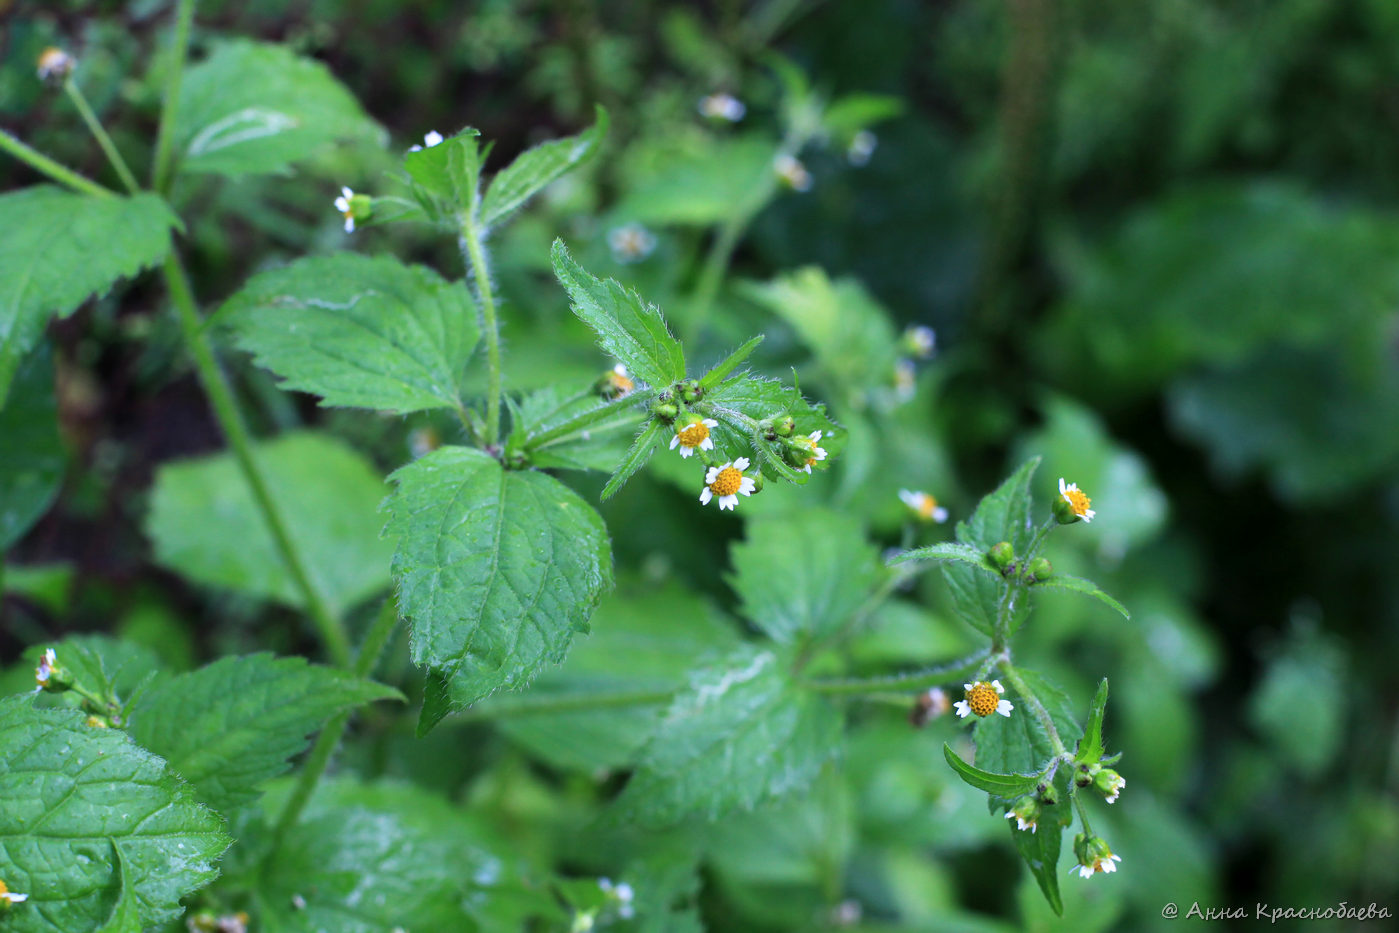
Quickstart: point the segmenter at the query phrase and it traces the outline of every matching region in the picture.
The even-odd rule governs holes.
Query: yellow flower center
[[[679,443],[686,448],[696,448],[710,436],[709,428],[700,421],[690,423],[678,432]]]
[[[1074,488],[1064,491],[1063,496],[1077,516],[1083,517],[1089,510],[1091,505],[1091,499],[1079,489]]]
[[[966,692],[966,700],[971,711],[981,717],[986,717],[996,712],[1000,701],[1000,695],[991,684],[979,681],[974,684],[971,689]]]
[[[923,519],[931,519],[936,511],[938,503],[934,496],[923,494],[919,498],[917,512]]]
[[[4,895],[10,892],[5,883],[0,879],[0,895]]]
[[[731,466],[721,470],[709,487],[714,494],[721,497],[737,494],[741,486],[743,477],[743,472]]]
[[[634,382],[631,378],[613,371],[608,371],[607,378],[609,383],[614,390],[624,393],[628,393],[634,389]]]

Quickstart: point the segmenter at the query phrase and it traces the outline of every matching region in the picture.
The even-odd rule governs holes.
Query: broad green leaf
[[[118,279],[133,277],[144,268],[160,263],[171,249],[170,229],[180,223],[161,198],[148,192],[129,197],[93,197],[45,185],[32,187],[0,195],[0,406],[5,404],[8,387],[23,357],[35,345],[51,317],[68,315],[91,296],[104,294]]]
[[[1095,763],[1101,759],[1104,751],[1102,727],[1108,693],[1108,679],[1103,678],[1093,700],[1084,734],[1076,753],[1076,757],[1079,761]]]
[[[795,686],[776,653],[747,645],[718,664],[695,672],[688,691],[677,696],[647,744],[640,764],[618,802],[625,812],[649,825],[662,825],[696,815],[712,820],[733,809],[750,809],[761,801],[802,790],[814,780],[823,763],[838,752],[841,734],[841,715],[823,698]]]
[[[332,714],[376,700],[402,697],[396,690],[331,668],[308,665],[303,658],[277,658],[267,653],[225,658],[199,670],[174,677],[143,695],[130,712],[129,731],[135,741],[166,759],[172,769],[192,785],[202,802],[223,813],[256,799],[262,785],[288,768],[288,760],[306,747],[309,734],[315,732]]]
[[[613,495],[640,469],[645,465],[656,449],[657,442],[666,436],[672,428],[655,418],[648,420],[635,439],[628,452],[602,490],[600,500],[605,501]]]
[[[426,146],[404,153],[404,168],[410,178],[421,190],[420,195],[425,201],[424,208],[433,219],[451,218],[457,225],[456,212],[474,204],[484,157],[479,142],[479,131],[473,128],[466,128],[435,146]]]
[[[603,350],[626,365],[633,374],[653,387],[662,388],[685,378],[685,361],[681,345],[671,334],[659,310],[614,280],[599,280],[574,263],[561,239],[555,240],[552,252],[553,267],[556,276],[569,294],[573,312],[593,329]]]
[[[604,598],[593,617],[591,634],[578,640],[561,666],[542,674],[524,695],[498,695],[480,704],[483,715],[497,715],[498,728],[550,766],[591,774],[634,764],[636,754],[671,701],[668,695],[685,688],[690,670],[707,658],[723,656],[738,644],[734,627],[703,599],[675,583],[659,588],[640,590],[634,586]],[[650,702],[633,702],[647,693],[660,695]],[[576,700],[577,710],[565,709]]]
[[[825,128],[837,138],[848,138],[863,129],[898,116],[903,112],[905,106],[903,100],[893,96],[856,93],[843,96],[831,102],[826,108],[822,121]]]
[[[518,883],[504,864],[480,841],[488,836],[473,820],[441,798],[409,785],[363,785],[343,780],[324,782],[295,826],[291,827],[275,849],[254,892],[266,929],[294,933],[385,933],[390,930],[457,931],[503,929],[486,925],[491,901],[498,891]],[[534,891],[535,903],[548,904],[547,892]]]
[[[1078,593],[1092,597],[1114,609],[1128,619],[1132,618],[1130,612],[1118,601],[1100,589],[1091,581],[1074,576],[1057,573],[1049,577],[1038,581],[1034,584],[1035,588],[1059,589]]]
[[[1005,697],[1013,702],[1014,708],[1010,717],[992,715],[980,720],[975,727],[976,765],[983,770],[1000,773],[1034,773],[1042,770],[1054,753],[1050,740],[1039,721],[1022,699],[1011,690]],[[1083,733],[1075,720],[1072,703],[1061,690],[1033,671],[1018,668],[1018,673],[1046,708],[1064,746],[1071,749]]]
[[[6,402],[4,386],[0,385],[0,493],[0,553],[17,542],[46,511],[56,495],[66,464],[66,457],[58,431],[52,358],[48,347],[41,345],[20,364],[13,395]]]
[[[728,581],[742,601],[742,614],[775,641],[787,643],[828,638],[843,631],[859,619],[860,613],[883,574],[875,547],[868,543],[863,525],[853,517],[813,506],[790,515],[765,516],[748,522],[746,539],[731,546],[731,563],[737,571]]]
[[[561,662],[575,633],[588,631],[588,620],[604,588],[611,583],[611,550],[605,527],[593,507],[546,473],[504,470],[496,459],[474,449],[446,446],[400,469],[392,477],[398,487],[386,506],[390,516],[384,533],[398,540],[392,566],[404,616],[412,621],[412,657],[434,675],[419,729],[426,731],[451,709],[467,706],[502,688],[517,688],[529,683],[544,666]]]
[[[511,412],[512,428],[506,447],[507,457],[518,452],[535,468],[588,470],[611,473],[624,456],[636,423],[644,417],[644,405],[654,393],[632,393],[623,399],[601,402],[594,392],[568,393],[560,384],[536,390],[517,402],[507,397]]]
[[[747,341],[707,372],[699,381],[700,389],[708,390],[722,383],[764,340],[765,336],[760,334]]]
[[[377,508],[389,489],[364,457],[329,436],[298,431],[255,445],[255,456],[314,585],[337,613],[386,588],[393,545],[380,539]],[[230,589],[293,606],[302,606],[303,599],[231,453],[165,464],[157,473],[146,528],[159,562],[197,583]]]
[[[701,409],[721,423],[712,430],[716,459],[728,460],[758,452],[760,465],[768,472],[794,483],[805,484],[811,476],[784,463],[776,443],[754,434],[747,428],[745,419],[759,421],[788,413],[795,421],[793,436],[822,432],[820,446],[827,451],[827,460],[813,469],[820,470],[844,449],[846,432],[829,419],[824,404],[811,404],[795,389],[773,380],[742,373],[705,392]]]
[[[599,106],[596,111],[595,123],[590,129],[576,136],[546,142],[523,152],[508,166],[495,175],[486,191],[482,204],[481,223],[486,227],[492,227],[558,178],[594,157],[607,131],[609,122],[606,110]]]
[[[1030,483],[1039,461],[1037,457],[1026,461],[994,491],[983,498],[967,521],[958,523],[956,527],[957,540],[984,553],[1001,541],[1011,542],[1017,554],[1023,554],[1032,534]],[[960,562],[944,564],[942,569],[952,601],[959,614],[970,624],[985,634],[992,634],[1006,583],[999,575],[991,576]],[[1012,609],[1019,617],[1025,613],[1027,600]],[[1018,626],[1015,617],[1009,622],[1012,631]]]
[[[758,134],[725,140],[702,140],[685,151],[676,151],[670,140],[649,150],[643,146],[626,154],[630,160],[625,177],[629,188],[616,214],[647,224],[679,224],[701,226],[722,223],[740,211],[755,209],[776,189],[772,163],[778,147],[778,141]],[[690,139],[678,141],[690,145]]]
[[[116,873],[119,886],[117,901],[107,920],[97,933],[142,933],[143,928],[137,898],[132,888],[125,861],[122,857],[120,848],[113,844],[112,850],[113,860],[117,869]]]
[[[1042,819],[1034,832],[1021,831],[1014,824],[1010,825],[1012,840],[1034,877],[1046,900],[1057,915],[1063,916],[1064,908],[1057,877],[1057,864],[1062,843],[1063,825],[1051,820]]]
[[[41,643],[33,646],[24,654],[36,667],[45,649],[53,649],[60,665],[70,673],[74,683],[99,696],[117,696],[124,702],[130,702],[140,688],[162,673],[162,663],[151,650],[135,643],[98,634],[72,636],[57,643]]]
[[[948,763],[968,785],[1000,798],[1011,800],[1035,792],[1040,779],[1040,774],[1002,774],[978,768],[963,761],[948,745],[944,743],[944,756]]]
[[[901,553],[888,560],[891,565],[920,560],[967,563],[986,571],[999,578],[1003,578],[1001,571],[988,559],[986,551],[970,545],[951,542],[943,542]]]
[[[208,57],[186,71],[175,124],[175,142],[180,170],[235,175],[281,172],[336,140],[380,143],[383,131],[366,116],[354,96],[318,61],[297,55],[285,46],[242,40],[221,42]]]
[[[120,919],[123,899],[135,898],[142,928],[173,921],[182,911],[179,900],[214,879],[213,863],[230,843],[217,814],[201,806],[159,758],[135,745],[122,730],[89,727],[77,710],[36,709],[29,695],[0,700],[0,876],[11,891],[28,894],[28,900],[9,911],[3,921],[6,933],[66,933],[97,928]]]
[[[236,332],[239,346],[255,355],[256,362],[283,377],[283,387],[320,395],[325,405],[370,408],[402,414],[433,408],[460,409],[463,374],[478,340],[477,310],[461,282],[448,282],[426,267],[405,265],[391,257],[342,253],[329,256],[303,258],[289,265],[257,275],[223,307],[220,313]]]

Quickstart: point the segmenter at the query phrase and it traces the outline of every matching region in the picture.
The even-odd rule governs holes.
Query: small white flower
[[[4,889],[3,882],[0,882],[0,903],[4,903],[7,906],[24,902],[28,899],[29,894],[14,893]]]
[[[1112,854],[1105,858],[1094,858],[1090,864],[1081,864],[1076,866],[1081,878],[1088,879],[1098,872],[1112,873],[1116,871],[1115,862],[1122,861],[1118,855]]]
[[[66,51],[55,47],[47,47],[41,53],[37,62],[37,76],[46,83],[60,83],[71,75],[76,66],[76,59]]]
[[[734,510],[738,501],[738,495],[751,496],[756,487],[755,481],[742,472],[748,468],[750,461],[746,458],[739,458],[732,462],[709,468],[705,478],[705,487],[698,498],[702,504],[707,504],[717,496],[720,509]]]
[[[809,447],[811,452],[802,469],[808,474],[812,474],[812,465],[826,459],[827,453],[824,449],[818,446],[823,434],[819,429],[805,437],[794,438],[797,442]]]
[[[342,193],[334,202],[335,209],[340,212],[344,218],[344,229],[347,234],[355,231],[355,222],[352,201],[356,194],[348,187],[342,185]]]
[[[716,420],[707,418],[703,419],[694,418],[672,436],[669,449],[674,450],[679,446],[681,458],[689,458],[697,449],[706,451],[714,449],[714,445],[710,430],[719,425]]]
[[[733,96],[726,93],[716,93],[704,97],[699,101],[697,109],[701,115],[707,118],[726,120],[730,122],[739,122],[746,113],[746,106]]]
[[[847,158],[851,166],[862,167],[868,163],[877,145],[878,140],[874,133],[867,130],[861,130],[855,134],[851,140],[847,149]]]
[[[633,222],[613,229],[608,234],[608,242],[614,258],[619,263],[628,264],[642,261],[653,252],[657,243],[656,237],[642,225]]]
[[[1007,812],[1005,815],[1007,819],[1014,819],[1017,824],[1017,828],[1021,831],[1029,831],[1033,833],[1037,832],[1037,823],[1033,821],[1028,821],[1012,810]]]
[[[903,336],[903,343],[914,355],[925,359],[932,356],[936,348],[936,334],[932,328],[922,325],[908,327]]]
[[[40,688],[46,687],[55,669],[58,665],[55,649],[49,648],[44,652],[36,669],[36,682]]]
[[[444,140],[444,136],[434,130],[428,132],[424,137],[424,145],[413,144],[408,151],[413,152],[421,151],[424,148],[431,148],[441,144]]]
[[[1091,502],[1090,498],[1080,490],[1076,483],[1068,484],[1062,476],[1059,480],[1059,492],[1064,501],[1068,503],[1074,514],[1086,522],[1091,522],[1096,513],[1090,506]]]
[[[634,899],[634,891],[632,887],[629,883],[623,882],[616,885],[614,889],[614,893],[617,899],[624,904],[630,904]]]
[[[900,489],[898,493],[900,499],[924,521],[930,521],[943,524],[948,518],[948,513],[946,509],[940,506],[935,498],[926,492]]]
[[[1119,775],[1112,782],[1110,786],[1110,792],[1105,798],[1106,803],[1111,804],[1115,803],[1119,796],[1121,791],[1125,786],[1125,779]]]
[[[807,169],[800,161],[790,154],[781,153],[774,160],[774,170],[781,180],[794,191],[803,192],[810,190],[813,183],[812,177]]]
[[[953,704],[958,716],[963,719],[972,714],[983,717],[996,713],[1008,718],[1014,706],[1008,701],[999,697],[1005,691],[998,679],[991,682],[980,681],[964,684],[965,698]]]

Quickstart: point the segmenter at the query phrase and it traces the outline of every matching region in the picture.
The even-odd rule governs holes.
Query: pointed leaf
[[[605,501],[613,495],[650,459],[656,448],[656,442],[669,430],[669,426],[657,419],[650,419],[638,434],[630,449],[602,490],[600,500]]]
[[[887,562],[892,565],[915,560],[948,561],[968,563],[1003,579],[1002,573],[988,558],[985,551],[974,546],[952,542],[943,542],[937,544],[897,554]]]
[[[426,731],[449,710],[472,704],[497,690],[524,686],[546,665],[561,661],[575,633],[588,631],[588,620],[603,589],[611,583],[611,552],[606,530],[595,510],[572,491],[545,473],[505,471],[497,460],[474,448],[444,447],[402,468],[391,477],[398,487],[386,506],[390,517],[384,533],[399,540],[392,564],[404,616],[413,622],[412,658],[437,676],[419,728]]]
[[[11,891],[27,894],[29,900],[13,906],[4,916],[5,933],[58,933],[93,929],[121,920],[124,900],[135,900],[142,929],[165,924],[184,912],[179,900],[212,880],[217,873],[213,864],[230,842],[219,816],[196,802],[192,793],[159,758],[135,745],[122,730],[90,727],[77,710],[35,709],[31,695],[0,699],[0,876]]]
[[[239,347],[255,355],[257,363],[284,378],[283,387],[320,395],[324,405],[369,408],[403,414],[432,408],[459,408],[465,368],[478,340],[477,310],[461,282],[448,282],[426,267],[405,265],[393,258],[342,253],[330,256],[304,258],[289,265],[256,275],[219,312],[236,332]]]
[[[1075,757],[1080,761],[1096,763],[1102,758],[1104,747],[1102,735],[1102,727],[1108,693],[1108,679],[1103,677],[1093,701],[1084,734]]]
[[[1023,553],[1032,533],[1030,481],[1040,461],[1037,457],[1026,461],[994,491],[983,498],[968,520],[956,524],[957,541],[975,548],[984,553],[1001,541],[1009,541],[1018,553]],[[984,634],[992,635],[1006,583],[998,572],[994,578],[960,562],[946,563],[942,569],[954,607],[963,618]],[[1029,602],[1023,599],[1010,610],[1017,615],[1023,615]],[[1011,618],[1010,631],[1017,629],[1016,618]]]
[[[1041,820],[1035,832],[1021,831],[1012,823],[1010,829],[1017,851],[1021,854],[1049,904],[1056,914],[1062,916],[1064,908],[1057,878],[1057,867],[1062,841],[1063,827],[1057,821]]]
[[[67,316],[91,296],[105,293],[116,281],[162,261],[171,248],[170,230],[180,223],[161,198],[148,192],[129,197],[93,197],[43,184],[0,195],[0,406],[5,404],[8,387],[23,357],[37,342],[51,316]]]
[[[706,392],[703,403],[720,425],[712,430],[716,459],[730,460],[756,452],[765,471],[800,485],[810,481],[810,475],[785,463],[777,446],[748,429],[745,418],[757,421],[784,414],[792,415],[795,423],[794,435],[808,435],[818,430],[822,432],[820,446],[827,451],[827,459],[813,468],[820,471],[844,448],[846,432],[829,419],[824,404],[812,404],[795,389],[775,380],[744,374],[734,377]]]
[[[701,389],[708,390],[720,384],[764,341],[765,335],[760,334],[752,338],[736,349],[732,353],[703,376],[699,381]]]
[[[240,657],[227,657],[194,672],[179,675],[146,693],[130,711],[129,733],[140,745],[165,757],[171,767],[193,786],[202,802],[225,813],[256,798],[263,784],[288,768],[290,758],[305,749],[310,734],[318,730],[332,714],[375,700],[402,697],[395,689],[351,676],[344,671],[309,665],[301,658],[277,658],[264,653]]]
[[[404,168],[410,178],[421,190],[425,208],[435,219],[439,210],[450,210],[455,225],[455,211],[471,208],[475,200],[484,156],[479,141],[479,130],[467,127],[435,146],[426,146],[404,153]],[[434,204],[433,197],[446,204]]]
[[[685,378],[684,354],[680,344],[671,334],[659,310],[614,280],[598,280],[575,263],[561,240],[555,240],[552,253],[554,273],[570,295],[573,311],[596,332],[600,348],[627,366],[633,374],[654,387],[664,387]]]
[[[944,742],[944,756],[949,764],[967,784],[995,796],[1010,800],[1035,792],[1040,780],[1040,774],[1002,774],[981,769],[965,762],[954,752],[948,744]]]
[[[1048,578],[1036,581],[1034,585],[1037,588],[1059,589],[1090,596],[1111,607],[1127,619],[1131,618],[1130,612],[1117,600],[1100,589],[1092,581],[1074,576],[1056,573]]]
[[[20,364],[13,396],[4,402],[5,389],[0,385],[0,465],[0,553],[16,543],[47,510],[57,493],[66,464],[65,452],[59,436],[52,357],[47,345],[41,345]]]
[[[1004,774],[1039,772],[1054,755],[1053,746],[1038,717],[1031,712],[1021,698],[1012,692],[1006,697],[1014,703],[1011,717],[992,715],[980,720],[975,726],[976,766],[985,770]],[[1073,705],[1063,691],[1033,671],[1017,667],[1017,672],[1046,708],[1061,740],[1067,748],[1072,748],[1083,732],[1074,718]]]
[[[527,150],[493,178],[483,199],[481,223],[486,227],[494,226],[548,185],[569,171],[585,163],[595,156],[609,125],[607,111],[599,105],[596,110],[596,120],[591,128],[578,135],[544,143]]]

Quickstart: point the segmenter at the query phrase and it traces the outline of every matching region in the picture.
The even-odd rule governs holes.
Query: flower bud
[[[1047,558],[1040,557],[1033,560],[1027,565],[1026,570],[1030,577],[1032,582],[1046,579],[1052,575],[1053,571],[1051,562]]]
[[[704,393],[703,389],[696,380],[689,380],[681,385],[681,396],[686,403],[694,403],[703,398]]]
[[[1074,845],[1074,851],[1079,864],[1078,870],[1082,878],[1088,878],[1099,872],[1116,872],[1116,863],[1121,861],[1120,857],[1113,854],[1105,841],[1098,836],[1091,836],[1081,832],[1077,835]]]
[[[674,403],[668,402],[658,402],[652,405],[652,413],[661,420],[667,423],[673,423],[678,416],[679,412],[678,408]]]
[[[754,483],[753,494],[758,494],[764,489],[765,483],[765,474],[760,470],[754,475]]]
[[[795,421],[793,417],[789,415],[783,415],[772,418],[772,429],[773,433],[779,436],[784,437],[790,436],[795,429]]]
[[[1001,541],[992,547],[987,553],[988,559],[999,569],[1004,573],[1014,560],[1013,546],[1007,541]]]
[[[1037,788],[1037,800],[1043,806],[1051,806],[1056,805],[1059,801],[1058,792],[1054,785],[1048,782],[1040,784]]]
[[[40,80],[52,86],[59,86],[71,76],[76,67],[76,59],[66,51],[55,47],[48,47],[42,51],[37,61],[37,73]]]
[[[1115,803],[1126,781],[1114,770],[1107,768],[1101,768],[1093,779],[1093,786],[1104,795],[1105,801],[1109,804]]]
[[[1027,795],[1021,798],[1006,814],[1007,819],[1014,819],[1018,830],[1023,831],[1036,832],[1037,824],[1041,811],[1041,804],[1032,796]]]
[[[619,363],[610,370],[604,373],[594,384],[594,393],[607,400],[615,400],[623,398],[630,394],[635,388],[635,382],[629,375],[625,366]]]
[[[1077,787],[1082,788],[1086,788],[1092,785],[1097,774],[1102,766],[1095,764],[1080,763],[1077,767],[1074,777],[1074,781]]]

